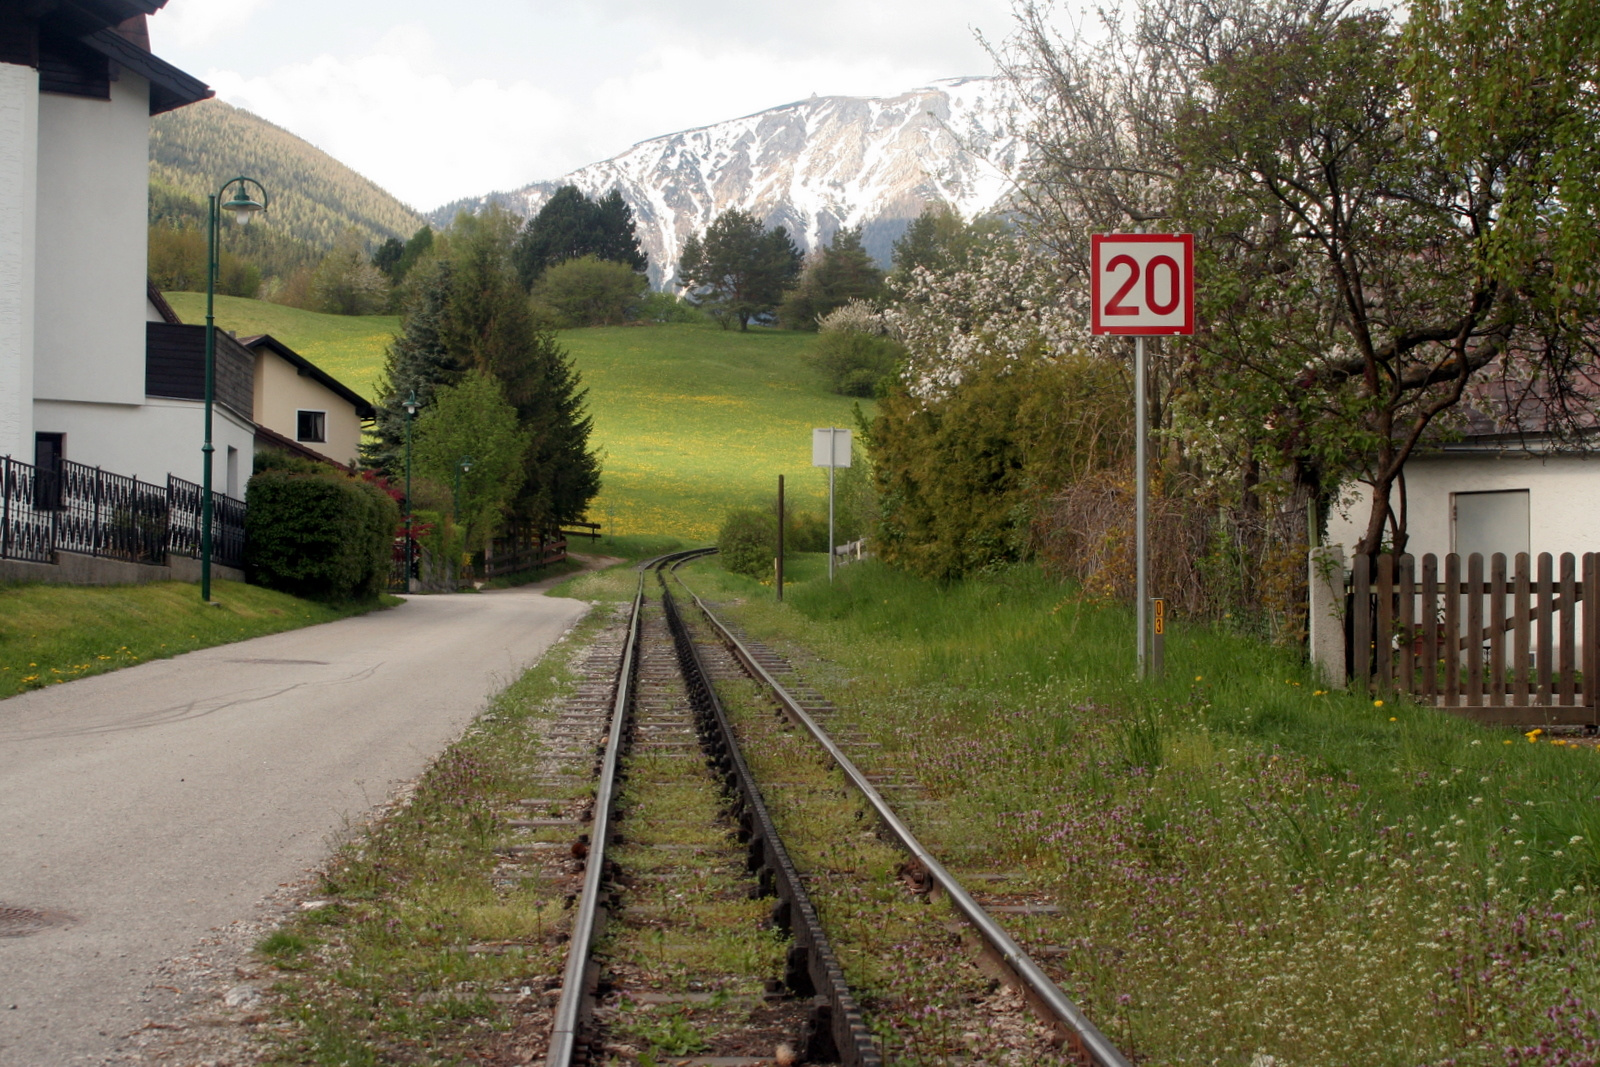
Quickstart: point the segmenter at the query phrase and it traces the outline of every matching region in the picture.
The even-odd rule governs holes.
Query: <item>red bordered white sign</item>
[[[1185,335],[1194,333],[1193,234],[1098,234],[1092,236],[1092,333],[1097,334],[1135,335]]]

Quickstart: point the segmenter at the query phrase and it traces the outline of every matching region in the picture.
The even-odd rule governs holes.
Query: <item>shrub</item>
[[[898,342],[889,337],[852,330],[823,330],[807,352],[806,359],[823,374],[831,390],[844,396],[873,397],[894,380],[905,357],[905,350]]]
[[[706,322],[710,319],[705,312],[671,293],[651,290],[644,295],[638,312],[640,319],[651,322],[664,323]]]
[[[792,510],[787,510],[785,517],[785,556],[792,552],[826,552],[828,548],[828,527],[826,514]]]
[[[533,287],[532,296],[535,304],[549,310],[561,326],[577,327],[619,324],[637,317],[648,286],[648,278],[628,265],[604,260],[589,255],[566,261],[545,270]]]
[[[718,537],[718,546],[723,566],[732,572],[763,580],[771,576],[776,556],[776,521],[772,514],[756,509],[740,509],[728,513]]]
[[[398,513],[397,504],[377,485],[346,476],[322,465],[308,471],[298,462],[274,466],[269,463],[249,480],[246,515],[246,572],[250,582],[299,596],[324,600],[370,599],[380,595],[386,583]]]

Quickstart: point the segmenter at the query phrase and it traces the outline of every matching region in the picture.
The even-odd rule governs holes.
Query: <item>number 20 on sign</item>
[[[1193,334],[1194,330],[1193,269],[1193,234],[1098,234],[1092,236],[1092,332],[1098,334],[1145,335]]]

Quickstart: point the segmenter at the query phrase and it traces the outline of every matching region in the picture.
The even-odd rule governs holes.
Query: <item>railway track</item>
[[[676,567],[711,550],[662,557],[642,567],[604,725],[589,833],[574,850],[585,864],[546,1061],[550,1066],[685,1063],[733,1067],[796,1063],[865,1066],[899,1062],[1071,1064],[1122,1067],[1128,1062],[909,829],[882,795],[890,784],[868,778],[824,726],[829,706],[795,682],[780,658],[740,637],[676,579]],[[886,962],[861,957],[878,951],[869,929],[921,924],[931,930],[896,942],[891,969],[918,991],[902,995],[878,977],[864,1013],[828,930],[843,929],[843,950],[857,972]],[[968,1040],[955,1054],[912,1052],[894,1039],[894,1013],[959,1003],[950,1021]],[[840,858],[861,848],[901,850],[904,888],[876,920],[860,872],[870,861],[829,859],[831,839]],[[1017,1048],[985,1049],[981,1035],[1000,1033],[976,1018],[1008,998],[1039,1021]],[[807,856],[797,865],[780,831],[801,829]],[[926,990],[947,980],[961,995],[931,1000]],[[972,991],[979,970],[996,997]],[[589,735],[601,738],[598,699]],[[733,713],[718,690],[738,694]],[[979,894],[1004,911],[1004,897]]]

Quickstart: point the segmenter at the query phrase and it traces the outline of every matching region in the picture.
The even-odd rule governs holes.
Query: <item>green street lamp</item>
[[[473,462],[470,456],[461,456],[455,466],[453,492],[453,520],[459,527],[459,499],[462,473],[470,471]]]
[[[253,179],[242,176],[230,180],[209,197],[209,221],[206,302],[203,470],[201,533],[201,593],[203,602],[210,602],[212,544],[213,540],[213,414],[215,394],[215,345],[214,298],[219,259],[218,223],[219,209],[232,213],[237,224],[247,224],[253,215],[266,209],[268,198],[263,186]],[[259,193],[259,201],[250,197],[251,186]],[[232,195],[224,204],[221,199],[232,187]]]
[[[407,591],[410,592],[414,563],[413,515],[412,492],[412,425],[414,417],[420,405],[413,388],[404,404],[406,415],[405,431],[406,455],[405,495],[406,499],[406,518],[405,522],[406,538],[405,574]]]

